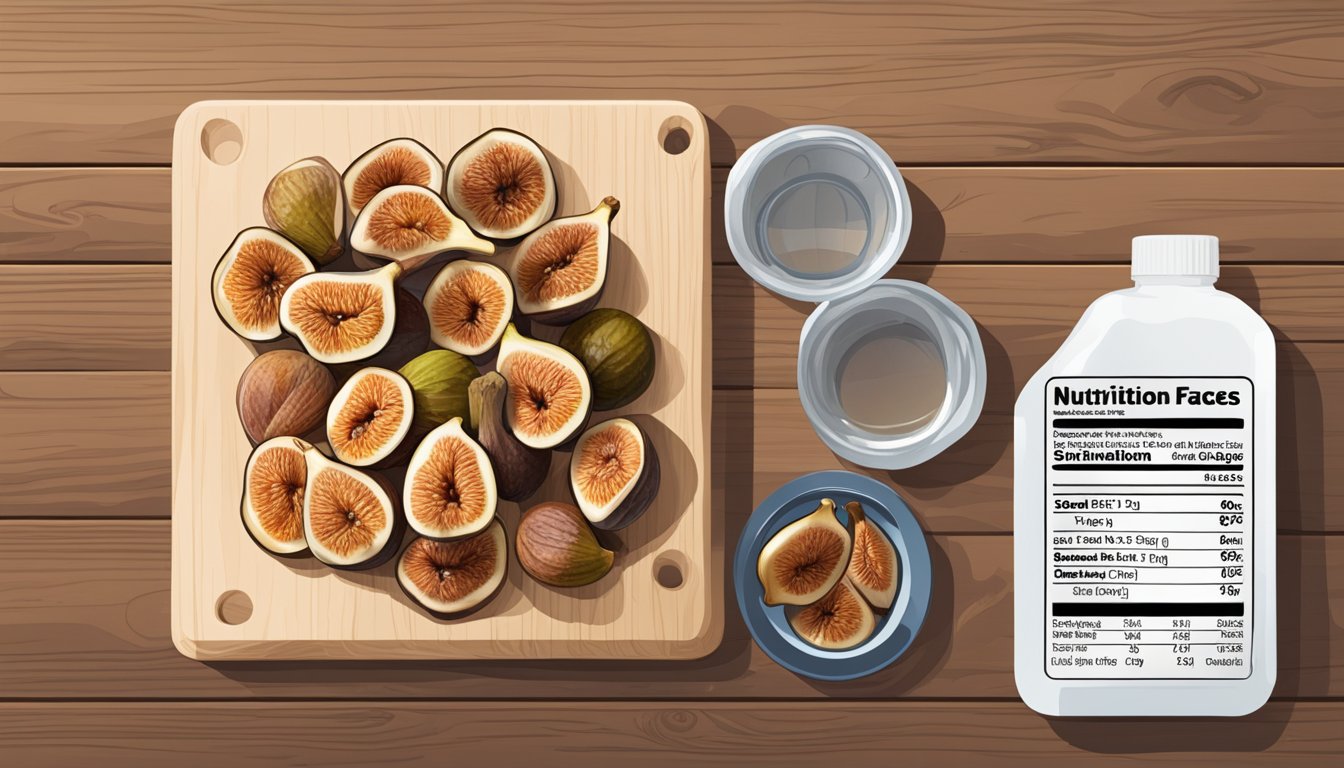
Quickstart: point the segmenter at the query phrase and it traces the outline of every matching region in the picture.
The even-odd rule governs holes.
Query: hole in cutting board
[[[678,155],[686,151],[691,144],[690,122],[680,115],[674,115],[663,121],[659,131],[659,141],[665,152],[671,155]]]
[[[252,602],[247,594],[238,590],[229,590],[220,595],[216,603],[216,616],[222,623],[232,626],[240,625],[245,622],[251,617],[253,609]]]
[[[669,590],[677,590],[685,584],[685,575],[686,557],[681,553],[675,550],[662,553],[653,561],[654,580],[662,587]]]
[[[231,121],[219,118],[209,120],[204,126],[201,135],[201,148],[207,158],[219,165],[228,165],[237,160],[241,155],[243,139],[241,128]]]

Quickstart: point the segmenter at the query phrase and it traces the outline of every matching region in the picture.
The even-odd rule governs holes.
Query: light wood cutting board
[[[697,658],[714,650],[723,634],[722,533],[708,498],[711,394],[708,135],[703,117],[688,104],[672,102],[204,102],[186,109],[175,127],[173,165],[173,463],[172,625],[175,644],[185,654],[198,659],[516,658]],[[623,532],[615,570],[595,585],[569,590],[546,587],[525,575],[512,553],[519,506],[502,502],[500,516],[511,536],[507,584],[491,603],[471,617],[452,621],[434,620],[416,608],[396,585],[393,562],[367,573],[338,572],[307,558],[295,561],[273,558],[250,541],[238,516],[243,468],[250,448],[234,409],[237,377],[258,350],[231,334],[215,315],[208,286],[214,264],[240,228],[263,224],[259,199],[271,175],[296,159],[321,154],[339,169],[382,140],[404,136],[421,140],[445,162],[470,139],[496,125],[531,135],[551,155],[560,193],[558,215],[585,212],[607,194],[623,203],[613,226],[612,263],[601,305],[624,308],[640,317],[657,336],[657,375],[649,391],[626,408],[596,418],[629,413],[647,430],[662,462],[662,491],[646,515]],[[557,453],[546,485],[532,500],[567,499],[568,453]]]

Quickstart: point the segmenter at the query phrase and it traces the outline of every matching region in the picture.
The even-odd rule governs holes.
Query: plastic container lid
[[[1217,278],[1219,274],[1219,242],[1217,236],[1203,235],[1149,235],[1132,238],[1131,276],[1210,277]]]

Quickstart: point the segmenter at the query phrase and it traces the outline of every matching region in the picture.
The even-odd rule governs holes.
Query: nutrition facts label
[[[1046,674],[1056,679],[1243,679],[1250,676],[1252,609],[1252,504],[1253,384],[1242,377],[1055,377],[1046,384],[1045,484],[1046,488]]]

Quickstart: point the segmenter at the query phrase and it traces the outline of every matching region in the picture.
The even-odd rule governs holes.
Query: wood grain
[[[169,516],[168,382],[166,373],[52,373],[0,373],[0,421],[12,428],[0,464],[0,517]],[[843,467],[891,483],[908,499],[928,530],[940,533],[1008,531],[1012,530],[1010,441],[1013,393],[1005,387],[1000,394],[992,394],[976,427],[948,452],[918,469],[889,473],[850,465],[834,456],[811,430],[793,389],[719,389],[714,394],[712,500],[751,509],[781,484],[803,472]],[[1335,393],[1344,392],[1344,345],[1310,342],[1296,345],[1280,344],[1279,471],[1278,529],[1288,532],[1344,531],[1344,518],[1326,513],[1344,503],[1344,405]],[[991,376],[1013,376],[1015,391],[1039,363],[1028,355],[1027,362],[1003,373],[992,367]]]
[[[833,684],[806,681],[777,666],[754,647],[735,608],[728,611],[723,643],[706,659],[683,662],[490,661],[221,663],[201,664],[185,659],[172,646],[169,621],[169,527],[166,521],[0,521],[0,690],[6,698],[122,697],[139,690],[160,697],[209,698],[538,698],[819,698],[860,699],[1016,697],[1012,674],[1012,539],[1007,536],[930,536],[935,578],[932,611],[915,645],[898,664],[865,679]],[[1344,536],[1279,536],[1279,680],[1276,697],[1344,697]],[[750,509],[718,506],[725,518],[729,541],[735,541]],[[732,601],[732,585],[725,585],[726,598]]]
[[[724,606],[716,553],[724,547],[710,503],[711,347],[708,212],[709,170],[703,118],[681,102],[389,102],[244,102],[200,103],[182,115],[174,138],[172,292],[173,620],[175,644],[183,653],[197,659],[485,659],[516,658],[689,659],[710,654],[721,636]],[[634,210],[661,210],[663,215],[614,219],[611,230],[610,266],[624,277],[604,285],[603,299],[638,316],[676,363],[659,366],[640,402],[610,415],[636,414],[659,456],[663,479],[653,503],[619,537],[617,565],[600,580],[578,589],[553,588],[517,572],[466,621],[435,621],[406,596],[396,583],[395,566],[338,574],[316,570],[312,563],[282,563],[254,545],[238,522],[244,466],[252,449],[235,416],[235,382],[256,353],[218,320],[209,281],[218,259],[217,245],[248,224],[273,173],[298,157],[322,155],[344,166],[380,140],[414,134],[439,155],[448,156],[449,136],[478,134],[505,124],[538,140],[553,160],[560,216],[588,211],[594,196],[614,195]],[[238,127],[244,149],[235,159],[204,152],[197,136],[223,121]],[[570,497],[569,465],[563,454],[551,463],[542,498]],[[235,590],[251,597],[251,619],[241,623],[224,618],[219,601]],[[675,127],[692,133],[684,152],[667,152],[658,138]],[[506,503],[498,511],[506,530],[517,532],[518,504]],[[679,573],[673,584],[658,578],[665,568]]]
[[[1344,744],[1338,727],[1344,708],[1339,702],[1272,703],[1246,719],[1050,720],[1036,715],[1017,702],[960,704],[929,702],[894,703],[786,702],[714,703],[437,703],[407,702],[250,704],[227,702],[189,703],[114,703],[8,704],[0,706],[0,735],[17,764],[36,768],[90,764],[145,768],[315,765],[335,768],[437,762],[446,754],[464,762],[585,768],[610,764],[681,768],[687,764],[786,767],[819,762],[859,766],[901,764],[943,766],[988,765],[1031,768],[1050,763],[1090,767],[1169,765],[1195,768],[1332,765]]]
[[[1306,1],[1223,4],[1216,25],[1198,0],[1113,8],[1077,0],[1023,7],[937,2],[904,3],[897,13],[885,2],[773,3],[768,22],[753,2],[666,4],[587,2],[525,4],[501,13],[498,3],[464,3],[442,8],[413,3],[336,3],[306,4],[227,6],[196,0],[168,12],[142,5],[6,4],[0,11],[0,99],[8,108],[0,122],[0,163],[167,163],[174,118],[186,105],[203,98],[484,99],[674,98],[692,102],[714,122],[714,163],[728,163],[749,144],[785,126],[819,122],[847,125],[874,135],[898,162],[1344,163],[1344,116],[1339,109],[1344,71],[1339,51],[1344,22],[1338,5]]]
[[[914,167],[903,170],[914,204],[915,227],[901,263],[1014,262],[1129,262],[1129,239],[1140,231],[1174,230],[1218,233],[1221,239],[1221,259],[1226,263],[1267,262],[1341,262],[1337,223],[1344,214],[1344,168],[1086,168]],[[170,260],[170,171],[165,168],[117,169],[0,169],[0,262],[123,262],[166,263]],[[734,264],[723,230],[722,195],[727,169],[713,172],[711,203],[712,253],[715,263]]]
[[[8,169],[0,169],[0,263],[33,262],[130,263],[169,262],[171,255],[170,230],[170,181],[167,169]]]
[[[167,370],[169,366],[169,267],[154,265],[0,265],[0,370]],[[1102,293],[1129,285],[1127,267],[1094,265],[900,265],[890,276],[926,282],[960,304],[981,326],[990,354],[1009,355],[1012,369],[1029,373],[1058,346],[1089,303]],[[714,384],[723,386],[794,387],[798,333],[812,305],[782,299],[755,285],[739,268],[725,265],[713,267]],[[1258,265],[1225,267],[1219,286],[1249,302],[1274,328],[1280,341],[1344,341],[1344,265]]]

